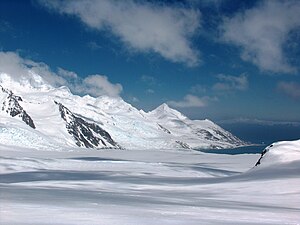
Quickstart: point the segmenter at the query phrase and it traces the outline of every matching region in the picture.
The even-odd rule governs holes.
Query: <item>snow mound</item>
[[[300,138],[299,140],[291,141],[283,141],[274,143],[264,149],[260,158],[256,164],[256,166],[263,167],[273,166],[281,164],[286,164],[298,161],[300,162]]]

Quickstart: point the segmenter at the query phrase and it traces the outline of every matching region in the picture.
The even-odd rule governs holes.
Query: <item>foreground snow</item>
[[[300,163],[299,159],[300,141],[277,143],[265,154],[259,166],[252,168],[261,156],[257,154],[233,155],[225,155],[209,154],[186,150],[143,151],[133,150],[105,150],[101,151],[72,149],[61,151],[34,150],[27,148],[17,148],[0,145],[1,155],[0,171],[1,203],[0,224],[159,224],[298,224],[300,220],[299,192],[300,180]],[[275,155],[282,155],[274,160]],[[287,157],[291,153],[293,157]]]

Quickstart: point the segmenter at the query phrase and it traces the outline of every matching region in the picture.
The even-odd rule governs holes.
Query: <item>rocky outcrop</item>
[[[8,114],[13,117],[20,117],[26,124],[34,129],[36,128],[34,123],[32,119],[19,103],[23,99],[19,96],[15,95],[14,94],[13,92],[9,90],[4,88],[0,85],[0,89],[2,92],[7,94],[7,96],[3,102],[2,101],[2,105],[1,110],[6,112]]]
[[[171,134],[171,132],[166,128],[159,124],[158,125],[159,129],[160,129],[166,133],[169,134]]]
[[[103,129],[97,124],[88,122],[82,118],[73,114],[69,109],[62,104],[55,101],[56,104],[58,105],[61,117],[66,123],[66,127],[69,134],[75,139],[76,143],[79,147],[94,148],[121,148],[112,138],[108,132]]]
[[[260,165],[261,163],[262,158],[266,155],[265,154],[270,150],[271,147],[272,149],[273,145],[271,145],[267,147],[262,151],[261,156],[255,165],[256,166]]]

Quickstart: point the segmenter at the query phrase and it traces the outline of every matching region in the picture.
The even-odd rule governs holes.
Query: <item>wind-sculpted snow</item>
[[[300,141],[294,142],[275,143],[265,155],[259,166],[253,167],[261,155],[255,154],[230,155],[201,153],[196,151],[172,150],[131,150],[123,151],[119,150],[83,151],[77,148],[69,148],[62,151],[49,151],[20,148],[0,144],[0,189],[1,197],[0,218],[1,224],[82,224],[86,225],[95,224],[137,225],[142,224],[195,224],[255,224],[259,225],[268,224],[276,225],[287,224],[298,224],[300,220],[299,191],[300,182],[299,175],[300,167],[299,160],[299,149]],[[262,166],[269,161],[276,164]],[[276,155],[277,160],[271,157]]]

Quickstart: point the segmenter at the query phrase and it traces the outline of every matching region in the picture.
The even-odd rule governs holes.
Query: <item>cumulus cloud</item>
[[[248,79],[246,75],[244,74],[239,75],[241,76],[233,76],[229,75],[219,74],[218,76],[217,74],[217,79],[220,81],[213,85],[213,90],[220,91],[232,91],[236,90],[241,91],[246,90],[248,87]]]
[[[289,34],[294,30],[299,29],[300,23],[299,15],[300,9],[300,2],[292,0],[290,1],[265,1],[260,3],[256,7],[237,14],[231,18],[226,18],[221,28],[221,40],[235,45],[241,47],[242,51],[241,58],[254,64],[264,71],[289,73],[294,73],[297,69],[291,65],[290,65],[284,51],[284,45],[287,44]]]
[[[122,43],[129,49],[140,52],[154,52],[159,54],[166,59],[171,61],[184,63],[190,66],[196,66],[199,62],[198,52],[193,49],[191,45],[190,39],[196,32],[200,26],[200,20],[201,14],[198,10],[182,8],[173,6],[157,5],[140,1],[128,0],[124,1],[110,0],[84,0],[70,1],[64,0],[60,1],[56,0],[40,0],[39,3],[62,14],[74,15],[80,19],[86,25],[91,28],[102,31],[109,31],[121,40]]]
[[[194,95],[188,94],[181,100],[179,101],[168,101],[167,103],[171,106],[181,108],[199,107],[203,107],[207,105],[207,103],[211,98],[206,96],[201,98],[198,97]]]
[[[277,89],[286,95],[292,98],[296,99],[300,99],[300,83],[292,82],[285,82],[281,81],[283,82],[279,82],[277,86]]]
[[[4,82],[3,79],[7,79],[7,75],[16,82],[22,85],[29,84],[35,88],[39,88],[45,86],[58,87],[62,86],[66,86],[70,88],[70,90],[76,94],[89,94],[96,97],[102,95],[107,95],[115,97],[119,96],[123,89],[121,84],[114,84],[110,82],[106,76],[102,75],[90,75],[84,78],[80,78],[75,72],[69,71],[62,68],[58,68],[57,73],[53,72],[46,63],[39,62],[35,62],[31,60],[25,59],[21,57],[16,53],[12,52],[0,52],[0,82]]]
[[[77,79],[78,77],[78,76],[75,72],[66,70],[62,68],[59,67],[57,72],[58,72],[59,75],[65,78],[70,79]]]
[[[88,92],[88,93],[93,95],[94,96],[107,95],[116,97],[117,95],[118,97],[122,90],[123,89],[121,84],[113,84],[109,81],[107,77],[102,75],[90,75],[83,80],[83,88],[84,92]]]
[[[45,84],[53,86],[61,86],[66,84],[66,80],[59,76],[55,73],[51,71],[49,67],[44,63],[39,62],[35,62],[31,60],[20,57],[17,53],[11,52],[0,52],[0,73],[7,74],[14,80],[23,83],[29,83],[33,86],[38,86],[42,84]],[[43,80],[38,79],[37,73],[42,75]]]

